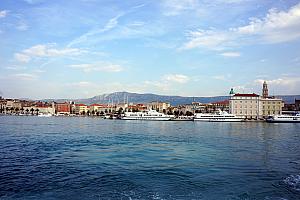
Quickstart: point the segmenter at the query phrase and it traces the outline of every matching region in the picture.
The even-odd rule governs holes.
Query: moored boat
[[[272,123],[300,123],[300,115],[299,113],[295,115],[279,115],[269,116],[266,120],[267,122]]]
[[[231,114],[228,113],[224,111],[219,110],[215,113],[196,113],[194,119],[194,121],[198,121],[215,122],[240,122],[245,121],[245,117],[241,117]]]
[[[141,112],[125,112],[121,119],[126,120],[144,120],[161,121],[167,121],[172,119],[175,117],[172,115],[167,115],[163,113],[160,113],[154,110],[147,110],[149,111]]]
[[[52,114],[48,113],[40,113],[39,112],[38,117],[49,117],[54,116]]]

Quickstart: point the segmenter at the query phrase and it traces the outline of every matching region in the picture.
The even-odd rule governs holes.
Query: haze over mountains
[[[90,98],[82,99],[46,99],[42,101],[54,101],[59,102],[70,101],[74,101],[77,103],[91,104],[96,103],[123,103],[128,101],[130,103],[147,103],[153,101],[157,101],[168,102],[174,106],[182,104],[190,104],[191,102],[195,102],[208,103],[221,101],[226,100],[230,97],[226,96],[203,97],[194,97],[174,96],[160,95],[147,93],[145,94],[134,93],[124,92],[114,92],[114,93],[98,95]],[[300,99],[300,95],[280,95],[275,97],[281,98],[287,103],[293,103],[295,99]]]

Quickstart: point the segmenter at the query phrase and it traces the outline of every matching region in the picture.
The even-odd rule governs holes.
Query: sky
[[[294,0],[139,0],[117,0],[0,0],[0,96],[15,98],[86,98],[101,94],[122,91],[168,95],[197,96],[208,96],[227,95],[231,88],[240,93],[261,93],[262,81],[267,80],[270,95],[300,94],[300,1]]]

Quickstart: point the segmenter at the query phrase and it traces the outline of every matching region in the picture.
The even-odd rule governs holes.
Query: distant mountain
[[[52,101],[61,102],[70,101],[74,101],[77,103],[91,104],[96,103],[122,103],[127,101],[131,103],[146,103],[154,101],[170,102],[169,103],[174,106],[184,104],[190,104],[191,102],[195,102],[208,103],[221,101],[226,100],[230,97],[226,96],[204,97],[191,97],[175,96],[159,95],[147,93],[145,94],[134,93],[124,92],[115,92],[113,93],[100,95],[85,99],[47,99],[42,101]],[[278,96],[276,97],[281,98],[287,103],[293,103],[295,99],[300,99],[300,95],[280,95],[282,96]]]

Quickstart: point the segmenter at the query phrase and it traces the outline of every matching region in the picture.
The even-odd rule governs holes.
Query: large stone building
[[[260,96],[254,93],[252,94],[234,94],[230,97],[229,102],[229,112],[237,116],[244,116],[249,119],[255,119],[259,118],[259,102]]]
[[[266,81],[263,84],[262,94],[264,95],[260,96],[256,94],[234,94],[233,90],[231,90],[230,95],[231,95],[229,101],[229,112],[238,116],[244,116],[248,119],[260,119],[268,117],[269,115],[273,115],[282,114],[282,109],[284,105],[282,99],[279,99],[274,97],[270,97],[268,94],[268,89]]]
[[[65,103],[55,103],[55,110],[56,114],[63,115],[69,115],[71,111],[71,104],[67,102],[63,102]]]
[[[264,118],[265,118],[270,115],[277,115],[282,114],[282,109],[284,105],[282,99],[272,98],[260,98],[259,111],[259,115]]]
[[[165,102],[153,101],[155,102],[151,102],[146,105],[148,110],[150,109],[155,110],[157,110],[159,112],[165,112],[163,113],[167,112],[168,108],[170,108],[171,105],[169,104],[171,103]]]

